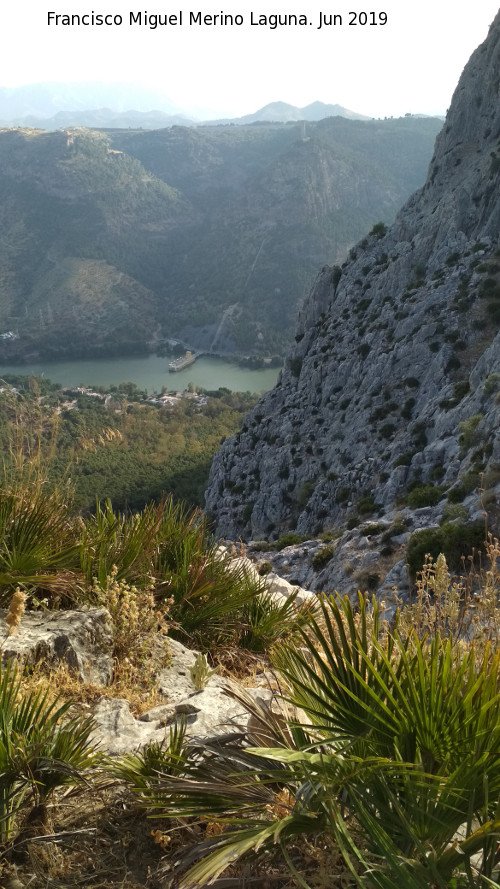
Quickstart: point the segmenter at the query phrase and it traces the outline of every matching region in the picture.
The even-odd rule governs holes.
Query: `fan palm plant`
[[[147,745],[139,753],[123,755],[118,761],[110,762],[107,769],[115,776],[130,785],[133,791],[142,802],[154,802],[156,798],[156,789],[160,775],[174,776],[183,773],[189,754],[189,748],[186,742],[186,726],[182,717],[170,727],[168,738],[161,742],[153,742]]]
[[[315,609],[315,605],[307,603],[300,606],[296,605],[297,591],[286,597],[277,597],[270,592],[264,590],[244,605],[241,611],[241,629],[238,642],[241,648],[254,652],[268,652],[275,643],[293,637],[298,626],[304,625]]]
[[[70,597],[79,563],[79,541],[72,523],[68,516],[67,504],[59,492],[37,488],[17,486],[15,490],[4,487],[0,492],[0,604],[4,604],[16,586],[42,590],[50,595],[65,595]]]
[[[118,581],[124,580],[139,585],[149,582],[152,572],[162,524],[165,502],[156,505],[150,504],[139,513],[125,514],[114,511],[110,500],[106,500],[103,504],[96,502],[95,513],[84,520],[82,532],[81,565],[86,582],[90,585],[95,579],[103,589],[108,577],[116,570],[115,575]]]
[[[212,537],[201,513],[197,509],[189,513],[180,505],[170,502],[160,530],[160,542],[155,563],[155,571],[160,595],[169,600],[171,617],[178,629],[171,632],[174,636],[176,632],[182,638],[190,637],[197,646],[207,649],[224,641],[236,640],[242,625],[242,609],[266,589],[265,580],[256,578],[242,563],[221,552],[217,543]]]
[[[57,787],[74,784],[82,780],[82,772],[96,763],[97,753],[90,740],[94,724],[91,719],[73,719],[63,722],[71,703],[67,702],[49,701],[47,692],[33,692],[23,695],[21,691],[21,681],[14,666],[10,664],[0,671],[0,838],[4,843],[11,835],[14,817],[28,799],[43,812],[50,796]]]
[[[290,723],[287,732],[267,727],[266,747],[249,747],[245,737],[236,745],[213,745],[189,767],[183,777],[163,779],[163,803],[169,815],[200,815],[219,818],[227,827],[219,836],[209,838],[189,859],[203,855],[180,880],[184,889],[194,889],[217,877],[232,862],[252,859],[278,850],[301,886],[309,885],[299,871],[300,845],[290,852],[297,837],[334,842],[349,869],[352,885],[385,889],[399,885],[411,888],[495,885],[495,846],[500,827],[500,721],[499,654],[487,652],[479,664],[472,649],[464,649],[441,637],[418,639],[414,633],[403,639],[381,623],[376,601],[370,609],[362,597],[356,610],[346,599],[322,598],[320,617],[299,630],[303,649],[284,643],[273,658],[288,686],[286,699],[303,712],[302,724]]]

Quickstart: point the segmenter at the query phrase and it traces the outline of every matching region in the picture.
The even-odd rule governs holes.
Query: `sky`
[[[302,107],[316,100],[340,105],[371,117],[399,116],[408,113],[445,114],[461,72],[474,49],[486,38],[489,25],[498,11],[498,0],[477,0],[467,5],[452,0],[348,0],[330,4],[323,0],[229,0],[211,4],[203,0],[170,0],[164,6],[158,2],[136,6],[132,0],[65,0],[19,0],[0,5],[1,54],[0,59],[0,87],[13,87],[31,83],[101,81],[142,83],[164,92],[177,107],[197,116],[237,116],[252,112],[275,100]],[[78,26],[48,25],[48,14],[92,14],[122,17],[122,24]],[[190,16],[241,16],[242,24],[190,24]],[[154,15],[171,16],[169,24],[151,28],[146,24],[130,24],[130,15],[140,12],[143,18]],[[272,16],[306,16],[306,25],[251,24]]]

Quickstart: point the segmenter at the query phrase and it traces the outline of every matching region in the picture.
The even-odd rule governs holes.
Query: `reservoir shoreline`
[[[209,390],[224,388],[234,391],[264,392],[274,387],[279,373],[279,368],[250,369],[210,356],[202,356],[193,364],[173,374],[168,370],[169,358],[150,354],[146,356],[117,357],[98,359],[82,359],[52,362],[41,360],[20,365],[14,364],[0,364],[0,379],[9,374],[43,376],[65,388],[81,386],[91,387],[102,386],[107,387],[131,381],[150,394],[166,389],[179,391],[187,389],[189,384]]]

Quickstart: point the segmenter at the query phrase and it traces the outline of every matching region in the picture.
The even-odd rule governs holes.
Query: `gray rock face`
[[[290,528],[309,536],[352,517],[388,512],[416,485],[434,485],[437,502],[460,481],[484,470],[492,479],[492,497],[496,496],[494,476],[500,461],[500,197],[500,13],[492,24],[487,40],[472,56],[457,87],[444,128],[438,137],[426,184],[410,198],[389,230],[379,225],[359,244],[341,269],[323,268],[299,315],[294,347],[289,354],[275,389],[265,395],[245,420],[241,432],[226,442],[214,460],[205,505],[216,520],[219,533],[230,538],[275,537]]]
[[[249,715],[242,703],[226,693],[232,685],[226,678],[213,674],[202,689],[196,689],[190,671],[199,653],[188,649],[176,640],[168,639],[171,661],[158,675],[158,686],[164,702],[137,718],[131,713],[129,703],[122,699],[102,697],[91,711],[96,725],[92,738],[102,751],[112,756],[135,751],[154,741],[161,742],[168,737],[170,727],[179,717],[183,717],[189,738],[213,737],[248,725]],[[73,611],[47,612],[26,612],[16,633],[2,640],[2,659],[5,664],[10,658],[24,665],[34,666],[42,661],[54,666],[60,661],[66,661],[70,667],[76,669],[81,680],[105,687],[111,681],[113,665],[113,629],[109,612],[105,609],[82,609]],[[245,690],[261,706],[267,706],[274,697],[262,675],[263,686]]]
[[[169,734],[170,727],[180,716],[185,720],[188,738],[212,737],[247,725],[249,716],[242,704],[225,693],[230,687],[229,681],[214,674],[208,680],[204,688],[196,691],[189,670],[196,660],[197,652],[188,649],[175,640],[168,640],[173,661],[159,676],[159,689],[166,699],[164,703],[143,714],[139,719],[134,717],[126,700],[103,698],[98,703],[93,713],[96,726],[94,741],[99,743],[102,750],[111,755],[119,755],[137,750],[151,742],[162,742]],[[250,695],[263,705],[269,703],[273,696],[267,688],[246,689]]]
[[[107,686],[112,677],[113,665],[113,628],[109,612],[105,609],[94,608],[69,611],[45,612],[41,611],[24,613],[18,632],[2,640],[1,654],[3,663],[13,659],[24,665],[32,666],[42,661],[54,666],[58,661],[65,661],[71,669],[76,669],[81,680]],[[0,617],[5,617],[5,610]]]

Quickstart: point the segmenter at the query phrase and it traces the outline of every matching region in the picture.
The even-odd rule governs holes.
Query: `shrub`
[[[381,579],[379,573],[368,568],[357,571],[354,575],[354,580],[356,581],[358,589],[361,593],[371,592],[377,589]]]
[[[479,413],[459,423],[460,434],[459,438],[459,442],[462,453],[464,454],[477,442],[477,427],[483,418],[483,414]]]
[[[324,546],[315,553],[311,561],[311,565],[315,571],[319,571],[323,569],[326,564],[331,560],[335,551],[335,547],[331,546]]]
[[[289,546],[295,545],[299,544],[303,542],[305,538],[295,532],[288,532],[277,539],[275,544],[275,548],[279,551]]]
[[[378,431],[380,436],[385,439],[389,440],[394,436],[396,429],[395,425],[391,423],[387,423],[380,427]]]
[[[462,522],[467,519],[467,509],[459,503],[449,503],[444,506],[442,513],[442,523],[451,522],[458,520]]]
[[[128,658],[131,664],[139,668],[145,662],[150,660],[159,634],[166,635],[168,627],[167,616],[170,602],[165,599],[160,610],[155,600],[153,582],[145,589],[141,590],[117,579],[118,570],[115,565],[102,588],[95,579],[89,594],[90,601],[94,604],[108,609],[113,621],[113,654],[116,659]],[[167,640],[158,659],[161,667],[168,656]]]
[[[365,525],[362,530],[365,535],[370,536],[375,536],[381,534],[385,530],[385,526],[377,523],[372,523],[374,524]]]
[[[352,492],[350,488],[346,487],[341,487],[337,493],[337,501],[340,503],[345,503],[351,498]]]
[[[500,610],[498,602],[500,548],[497,540],[489,535],[483,546],[487,563],[476,572],[473,559],[466,572],[452,579],[445,556],[441,553],[435,560],[428,555],[422,568],[417,574],[416,589],[411,601],[402,608],[397,629],[406,634],[416,632],[420,638],[439,634],[452,640],[455,650],[464,650],[464,640],[474,640],[470,650],[477,663],[484,659],[488,660],[493,652],[497,650],[500,639]]]
[[[387,232],[387,228],[386,224],[380,221],[374,225],[369,233],[370,235],[380,239],[385,236]]]
[[[410,398],[405,401],[405,403],[401,411],[401,415],[403,418],[410,419],[416,402],[414,398]]]
[[[401,455],[394,461],[393,466],[395,468],[401,466],[409,466],[414,455],[414,451],[409,451],[411,452],[406,452]]]
[[[485,381],[484,388],[484,392],[485,396],[490,396],[493,392],[497,391],[500,385],[500,374],[496,373],[490,373]]]
[[[254,502],[247,502],[244,507],[242,514],[242,520],[245,525],[250,521],[252,514],[254,506]]]
[[[306,506],[315,489],[316,482],[312,480],[307,481],[303,482],[299,490],[297,501],[298,506],[301,510]]]
[[[407,501],[408,507],[416,509],[435,505],[442,499],[443,493],[443,489],[429,484],[421,484],[417,486],[408,494]]]
[[[447,494],[447,498],[450,503],[458,503],[462,502],[464,498],[470,494],[479,487],[479,473],[472,469],[471,471],[467,472],[456,485],[448,490]]]
[[[489,302],[487,305],[487,312],[492,321],[496,323],[500,323],[500,302]]]
[[[371,513],[378,508],[378,505],[374,499],[373,495],[369,494],[360,498],[357,502],[357,510],[360,515],[367,515]]]
[[[320,540],[325,543],[329,543],[340,538],[342,536],[342,532],[338,529],[325,529],[320,535]]]
[[[434,561],[442,553],[451,569],[456,572],[460,570],[463,558],[467,557],[475,550],[484,546],[485,536],[485,530],[483,522],[467,523],[453,523],[447,522],[436,528],[427,528],[415,532],[410,536],[407,546],[407,561],[411,578],[413,582],[419,570],[420,572],[428,554]]]
[[[448,361],[445,367],[445,373],[449,373],[455,370],[458,370],[461,366],[461,362],[456,356],[452,356]]]

